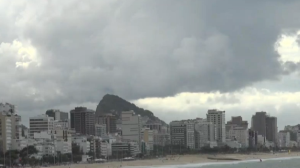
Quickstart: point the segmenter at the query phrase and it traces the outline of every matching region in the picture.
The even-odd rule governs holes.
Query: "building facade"
[[[71,128],[74,129],[75,129],[76,133],[78,133],[84,135],[94,135],[95,133],[95,111],[87,109],[86,107],[76,107],[76,108],[70,111]]]
[[[0,115],[0,151],[5,152],[10,149],[12,148],[12,140],[14,139],[13,136],[12,130],[14,126],[13,127],[11,116],[6,115],[6,114],[1,112]]]
[[[105,124],[95,124],[95,136],[100,136],[101,137],[106,135],[107,133],[107,128]]]
[[[256,114],[252,116],[252,123],[251,128],[252,130],[257,132],[257,134],[262,136],[265,137],[266,140],[275,143],[277,143],[277,118],[275,117],[270,116],[265,112],[256,112]]]
[[[267,113],[265,112],[256,112],[256,114],[252,116],[252,118],[251,129],[257,132],[258,134],[259,135],[263,135],[261,136],[266,137],[266,123]]]
[[[47,110],[46,113],[46,115],[50,116],[48,117],[53,117],[55,121],[56,120],[61,121],[59,120],[65,121],[69,120],[69,116],[67,112],[63,112],[59,110],[51,109],[52,110]]]
[[[207,120],[208,122],[212,122],[214,124],[216,132],[216,135],[215,140],[219,143],[225,143],[226,138],[225,121],[225,111],[219,111],[215,109],[211,109],[213,110],[208,110],[207,116]]]
[[[122,112],[122,136],[123,140],[128,140],[138,142],[136,143],[141,144],[141,138],[142,125],[141,118],[140,116],[135,114],[134,111],[125,111],[127,112]]]
[[[278,147],[281,148],[285,148],[290,146],[290,132],[286,131],[279,131],[277,141],[278,139]]]
[[[215,141],[215,137],[216,137],[215,133],[216,133],[214,125],[212,122],[207,122],[207,120],[197,120],[195,124],[195,147],[196,149],[200,149],[206,145],[210,142],[211,142]]]
[[[278,131],[277,122],[277,117],[275,117],[267,116],[266,121],[266,138],[267,140],[272,142],[275,143],[277,142],[277,135]]]
[[[230,139],[234,141],[236,141],[241,144],[241,147],[246,148],[250,147],[249,146],[249,133],[247,128],[243,127],[234,127],[233,129],[229,130]]]
[[[107,134],[112,133],[116,133],[117,131],[117,119],[115,115],[109,114],[104,114],[106,115],[101,115],[97,116],[97,121],[96,123],[100,125],[106,125],[106,132]]]
[[[45,114],[41,114],[43,115],[37,115],[39,116],[32,117],[29,119],[29,123],[30,129],[29,136],[32,137],[34,136],[34,133],[39,133],[43,131],[49,131],[53,129],[53,125],[54,119],[51,117],[49,117]]]
[[[247,129],[248,129],[248,123],[247,121],[243,121],[242,117],[240,116],[235,116],[237,117],[232,117],[230,121],[227,122],[226,127],[226,139],[230,139],[231,138],[229,134],[229,131],[234,129],[236,127]]]
[[[187,137],[186,139],[187,131],[186,133],[187,128],[186,124],[182,121],[172,121],[170,124],[170,133],[171,145],[185,145],[186,147],[187,143]]]
[[[77,137],[73,137],[72,139],[72,143],[74,143],[78,145],[85,155],[86,154],[89,152],[90,152],[90,142],[86,139],[88,138],[83,136],[79,136]]]
[[[258,143],[257,142],[257,132],[250,129],[248,129],[248,133],[249,141],[248,143],[250,148],[255,148],[256,147]]]
[[[14,105],[7,103],[0,103],[0,151],[2,151],[4,152],[8,150],[12,149],[12,143],[14,140],[21,139],[22,133],[22,128],[20,124],[21,118],[20,116],[16,114],[16,110]]]
[[[149,129],[151,128],[143,128],[141,132],[141,136],[144,143],[145,141],[146,147],[146,149],[149,151],[153,150],[154,142],[154,131],[152,130]]]

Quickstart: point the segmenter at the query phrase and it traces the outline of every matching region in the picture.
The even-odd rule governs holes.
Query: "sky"
[[[76,106],[85,106],[94,110],[104,94],[115,94],[141,107],[153,111],[155,115],[167,122],[174,120],[200,117],[205,118],[208,109],[217,109],[226,111],[226,119],[239,115],[250,122],[251,116],[258,111],[265,111],[271,115],[278,117],[278,126],[281,130],[286,124],[295,125],[299,123],[300,109],[300,19],[300,1],[292,0],[223,0],[205,0],[201,1],[189,0],[125,0],[91,0],[87,1],[77,0],[50,0],[46,1],[36,0],[24,1],[0,0],[0,101],[15,104],[24,124],[28,125],[29,117],[44,113],[48,109],[58,109],[68,112]]]

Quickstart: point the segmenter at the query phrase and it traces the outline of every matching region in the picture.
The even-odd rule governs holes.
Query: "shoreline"
[[[188,155],[183,155],[167,156],[163,158],[151,159],[145,160],[123,161],[117,161],[102,163],[98,163],[90,164],[86,163],[82,164],[76,164],[65,166],[52,166],[49,168],[67,168],[65,167],[72,168],[110,168],[129,167],[154,167],[169,166],[176,165],[199,164],[209,164],[214,163],[218,164],[225,163],[223,164],[230,163],[236,163],[252,161],[255,162],[255,161],[259,162],[260,158],[262,161],[266,160],[287,159],[300,158],[300,152],[293,152],[291,153],[277,153],[273,154],[269,153],[263,153],[241,154],[221,154],[214,156],[206,154]],[[208,159],[212,157],[214,159]],[[174,159],[169,159],[172,157]]]

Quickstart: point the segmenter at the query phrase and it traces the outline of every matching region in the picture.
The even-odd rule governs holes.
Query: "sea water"
[[[125,167],[128,168],[300,168],[300,157],[289,157],[285,158],[264,159],[263,159],[261,163],[258,159],[254,160],[239,161],[227,162],[223,162],[203,163],[194,164],[178,165],[174,165],[154,166],[143,166]]]

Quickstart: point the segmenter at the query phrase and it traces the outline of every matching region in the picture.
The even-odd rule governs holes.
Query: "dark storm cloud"
[[[299,2],[291,1],[284,3],[277,1],[191,1],[187,0],[183,1],[170,0],[160,1],[117,1],[113,0],[101,1],[97,0],[83,1],[76,0],[64,1],[40,1],[36,0],[23,2],[0,2],[0,9],[9,9],[9,13],[2,13],[0,27],[0,42],[12,43],[13,40],[28,41],[35,47],[41,60],[41,66],[31,66],[26,69],[16,69],[12,60],[2,66],[8,68],[1,74],[1,78],[9,78],[7,82],[1,84],[2,99],[18,103],[24,109],[53,107],[66,104],[90,102],[98,102],[105,93],[111,92],[127,99],[135,99],[154,96],[168,96],[185,91],[195,92],[200,91],[206,92],[215,91],[228,92],[239,89],[259,81],[270,80],[277,80],[283,72],[278,56],[274,49],[274,44],[282,30],[288,28],[298,29],[300,25],[299,16]]]

